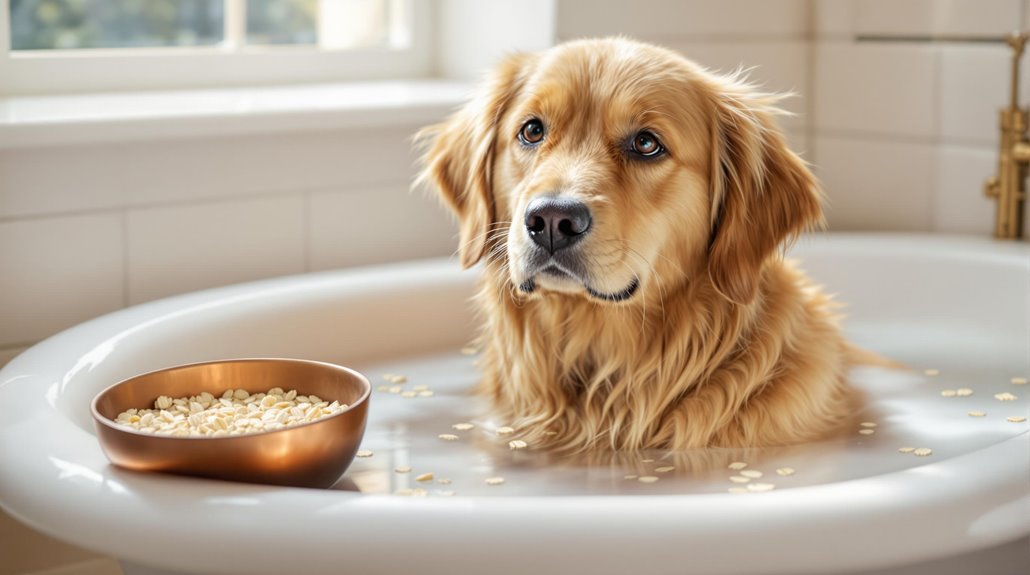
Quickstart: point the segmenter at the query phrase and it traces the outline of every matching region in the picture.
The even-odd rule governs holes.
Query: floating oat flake
[[[788,467],[784,467],[776,469],[776,473],[781,476],[790,476],[795,474],[795,469]]]
[[[982,411],[971,411],[967,414],[971,417],[984,417],[986,416],[986,412]]]
[[[434,475],[432,472],[428,472],[418,475],[415,479],[416,481],[421,482],[426,482],[434,480]]]
[[[999,393],[994,395],[994,398],[1000,401],[1013,401],[1019,398],[1018,397],[1008,392]]]
[[[770,483],[752,483],[747,485],[747,490],[751,492],[764,492],[773,490],[775,487],[775,485]]]
[[[1014,377],[1010,380],[1012,384],[1017,385],[1023,385],[1027,384],[1028,379],[1025,377]]]
[[[365,458],[372,457],[373,455],[373,451],[371,450],[358,450],[355,455],[359,458]]]
[[[636,480],[641,483],[653,483],[658,481],[660,477],[654,476],[641,476]]]
[[[498,427],[495,431],[496,434],[500,436],[513,434],[515,431],[513,427],[507,426],[501,426],[503,427]]]
[[[457,441],[459,438],[459,436],[454,434],[440,434],[439,433],[438,438],[445,441]]]
[[[512,450],[518,450],[525,449],[528,445],[526,441],[516,439],[518,440],[513,440],[508,443],[509,448]]]
[[[747,463],[736,461],[738,462],[733,462],[728,465],[728,468],[732,470],[740,470],[744,469],[749,466]]]
[[[1017,423],[1019,423],[1027,421],[1027,418],[1022,416],[1011,416],[1006,418],[1008,422]]]
[[[504,484],[505,480],[503,477],[491,477],[484,480],[487,485],[495,486]]]
[[[454,424],[451,427],[456,430],[463,431],[472,430],[475,426],[471,423],[464,422],[460,423]]]

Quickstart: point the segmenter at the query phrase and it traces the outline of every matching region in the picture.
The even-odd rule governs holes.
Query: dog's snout
[[[538,245],[552,253],[571,246],[583,237],[590,228],[592,221],[589,209],[581,202],[566,198],[544,197],[533,200],[526,208],[525,223],[530,238]]]

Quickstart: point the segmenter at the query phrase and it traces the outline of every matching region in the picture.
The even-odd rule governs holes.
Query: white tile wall
[[[392,186],[349,191],[311,193],[308,206],[310,267],[312,271],[423,257],[436,257],[452,255],[458,247],[457,228],[447,211],[437,200],[421,190],[409,191],[407,186],[400,184]]]
[[[0,276],[3,286],[0,290],[0,348],[35,341],[90,318],[122,307],[124,300],[122,273],[122,221],[119,214],[114,213],[47,219],[0,222]]]
[[[919,36],[942,35],[995,36],[1010,32],[1021,19],[1021,0],[856,0],[855,19],[855,30],[859,35],[892,36]]]
[[[784,101],[782,106],[796,116],[783,118],[783,125],[802,126],[808,121],[806,104],[803,94],[809,90],[809,67],[807,57],[807,42],[800,40],[783,40],[778,41],[734,42],[683,42],[669,43],[668,47],[678,50],[687,57],[707,67],[724,72],[731,72],[739,66],[755,67],[749,76],[753,82],[761,85],[762,89],[778,92],[792,92],[798,95]]]
[[[945,145],[936,150],[935,167],[937,183],[933,214],[933,227],[935,231],[989,235],[993,234],[996,203],[983,195],[984,181],[997,170],[997,151],[993,148],[974,148]]]
[[[803,128],[786,128],[784,131],[788,144],[792,150],[803,158],[810,161],[812,157],[811,141],[809,137],[808,130]]]
[[[894,142],[876,139],[838,138],[818,135],[814,143],[817,162],[816,173],[821,179],[828,198],[827,219],[831,230],[882,230],[929,231],[932,226],[934,148],[931,144]]]
[[[1011,81],[1011,50],[1005,45],[979,45],[949,44],[941,47],[940,108],[940,136],[945,140],[996,146],[999,138],[999,108],[1008,105]],[[1030,59],[1024,57],[1021,64],[1021,106],[1030,98]]]
[[[177,206],[129,210],[127,214],[128,286],[130,303],[134,304],[174,294],[262,278],[304,272],[305,229],[304,200],[300,193],[287,196]]]
[[[0,217],[155,204],[310,189],[371,184],[409,179],[415,159],[410,138],[418,126],[400,128],[315,132],[139,143],[124,143],[39,149],[4,150],[0,158]]]
[[[823,42],[816,46],[816,62],[814,77],[815,124],[823,130],[930,137],[935,134],[934,113],[936,67],[937,53],[932,47],[916,44],[864,44]]]
[[[807,16],[808,4],[805,0],[638,0],[630,2],[623,0],[559,0],[558,5],[557,35],[560,40],[619,34],[657,40],[687,36],[772,37],[801,37],[807,33]]]
[[[814,14],[814,37],[821,39],[850,39],[854,32],[854,22],[855,0],[813,0],[812,7]]]

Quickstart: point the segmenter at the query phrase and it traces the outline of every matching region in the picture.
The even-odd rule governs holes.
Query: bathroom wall
[[[409,137],[421,126],[412,124],[369,130],[338,130],[6,149],[0,152],[0,363],[25,347],[71,325],[126,306],[187,291],[269,277],[405,259],[449,255],[454,247],[451,221],[431,197],[409,191],[415,160]]]
[[[1010,49],[1000,43],[925,41],[933,37],[995,37],[1019,29],[1030,30],[1030,3],[1023,0],[839,0],[814,2],[813,84],[812,157],[830,197],[829,221],[832,229],[927,231],[992,235],[995,203],[983,197],[983,180],[995,173],[998,154],[998,108],[1007,103],[1010,83]],[[1024,56],[1021,69],[1021,106],[1030,101],[1030,57]]]

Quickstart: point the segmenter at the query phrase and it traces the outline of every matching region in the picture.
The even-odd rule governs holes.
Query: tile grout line
[[[805,106],[806,119],[804,131],[806,140],[806,147],[805,154],[810,165],[815,166],[818,160],[814,143],[816,130],[815,119],[816,98],[817,98],[815,77],[816,71],[816,50],[818,49],[816,23],[816,0],[809,0],[806,11],[807,25],[807,44],[805,52],[806,80],[807,84],[805,88],[807,92]]]
[[[206,205],[236,201],[247,201],[292,196],[298,193],[319,192],[364,192],[373,189],[403,184],[407,186],[411,178],[403,179],[392,178],[364,183],[353,183],[337,186],[324,186],[304,187],[295,189],[237,194],[238,195],[211,196],[202,198],[159,201],[137,204],[119,204],[102,207],[7,216],[0,216],[0,224],[23,221],[40,220],[54,218],[108,214],[123,210],[144,210],[171,207],[182,207]]]
[[[130,261],[129,238],[128,211],[127,207],[120,210],[121,214],[121,248],[122,270],[122,308],[129,307],[130,303]]]
[[[944,139],[935,135],[923,135],[895,134],[880,132],[867,132],[858,130],[815,128],[815,136],[839,139],[851,139],[865,141],[873,141],[908,144],[939,145],[944,146],[992,150],[995,144],[982,140],[951,138]]]
[[[734,34],[706,33],[668,34],[645,35],[641,34],[628,34],[640,41],[668,46],[672,46],[678,43],[742,44],[753,44],[779,42],[796,42],[805,40],[805,31],[798,34],[746,34],[742,35]],[[556,34],[555,41],[559,43],[586,37],[582,35],[560,36]]]
[[[933,156],[931,164],[930,177],[930,193],[927,200],[928,220],[928,226],[931,231],[938,231],[937,216],[938,196],[940,192],[939,185],[939,170],[938,161],[943,144],[942,132],[943,88],[943,50],[938,46],[934,51],[933,67],[934,81],[934,96],[930,104],[932,109],[933,134],[932,149]]]
[[[304,191],[302,195],[303,200],[302,205],[303,206],[302,221],[304,241],[303,250],[303,268],[305,273],[311,272],[312,250],[313,239],[312,234],[312,229],[310,223],[311,217],[312,191]]]

